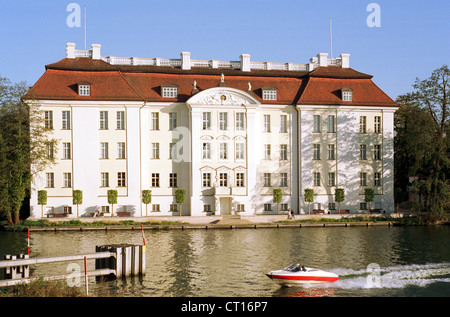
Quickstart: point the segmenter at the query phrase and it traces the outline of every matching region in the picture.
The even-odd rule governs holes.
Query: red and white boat
[[[307,284],[326,283],[337,281],[339,278],[337,274],[316,269],[307,267],[301,266],[297,264],[293,264],[283,269],[271,271],[265,274],[275,282],[281,285],[303,284]]]

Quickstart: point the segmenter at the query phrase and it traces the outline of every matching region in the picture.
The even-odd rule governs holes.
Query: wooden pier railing
[[[145,245],[118,244],[118,245],[96,246],[96,253],[88,254],[53,257],[41,258],[31,258],[27,255],[5,255],[5,260],[0,261],[0,269],[4,269],[4,280],[0,280],[0,287],[13,286],[22,283],[28,283],[41,277],[29,278],[29,266],[35,264],[52,263],[66,261],[86,260],[95,259],[95,270],[84,272],[85,277],[112,275],[116,277],[124,277],[145,274]],[[48,276],[43,276],[44,280],[48,280],[65,279],[73,277],[73,273],[67,274]]]

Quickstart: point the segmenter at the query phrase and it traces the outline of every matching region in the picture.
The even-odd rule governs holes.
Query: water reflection
[[[430,262],[450,262],[448,239],[449,227],[434,228],[359,227],[355,228],[313,228],[194,230],[147,231],[147,268],[145,276],[107,282],[110,293],[124,292],[125,296],[177,297],[196,296],[262,297],[269,296],[281,297],[304,296],[360,296],[364,294],[385,296],[387,289],[368,290],[364,288],[365,270],[370,263],[376,263],[382,267],[395,267],[401,264],[418,264]],[[94,253],[96,245],[124,243],[142,244],[141,232],[131,231],[73,231],[69,232],[32,232],[31,237],[31,257],[40,257]],[[280,287],[264,275],[268,271],[285,267],[293,262],[308,266],[336,272],[344,277],[334,284],[309,287]],[[0,233],[0,254],[23,253],[26,249],[26,236],[22,233]],[[31,271],[33,276],[64,273],[68,263],[34,266]],[[92,279],[90,289],[95,290],[100,288]],[[88,264],[88,270],[94,269],[94,262]]]

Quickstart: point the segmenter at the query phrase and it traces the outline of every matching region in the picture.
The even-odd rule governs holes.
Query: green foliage
[[[142,202],[145,204],[150,204],[152,201],[152,191],[150,190],[142,190]]]
[[[178,204],[180,204],[184,203],[185,199],[185,190],[183,189],[177,189],[175,192],[175,199]]]
[[[117,200],[118,194],[117,190],[109,190],[107,191],[107,195],[108,203],[111,204],[117,204]]]
[[[308,202],[308,214],[310,214],[310,205],[314,200],[314,190],[309,188],[304,190],[304,201],[307,202]]]
[[[47,191],[45,190],[39,190],[38,193],[38,204],[42,205],[46,205],[47,203]]]
[[[344,201],[345,199],[345,192],[343,188],[336,188],[335,191],[335,202],[339,203],[338,204],[338,214],[340,211],[340,203]]]
[[[279,212],[279,204],[282,200],[282,190],[279,188],[274,188],[273,191],[273,202],[277,204],[277,215]]]
[[[418,209],[429,213],[430,218],[446,218],[450,210],[450,184],[448,180],[450,175],[450,142],[449,138],[450,130],[449,118],[450,74],[449,68],[445,65],[435,70],[428,79],[422,80],[417,79],[413,86],[414,91],[398,97],[396,101],[400,106],[395,115],[395,136],[394,140],[395,150],[395,186],[406,191],[408,187],[408,177],[413,176],[418,178],[414,185],[416,191],[421,197]]]
[[[83,203],[83,194],[81,190],[73,190],[73,203],[74,205],[78,205]]]

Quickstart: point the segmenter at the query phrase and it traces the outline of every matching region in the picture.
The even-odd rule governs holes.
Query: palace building
[[[49,146],[47,154],[55,157],[56,163],[34,177],[32,183],[31,216],[38,218],[50,215],[74,217],[90,216],[98,210],[108,215],[153,216],[176,216],[275,214],[292,210],[297,214],[307,214],[309,210],[304,198],[305,188],[314,190],[314,200],[310,205],[311,212],[338,213],[338,204],[335,200],[335,188],[344,188],[345,198],[339,209],[353,213],[367,213],[369,209],[393,213],[393,117],[398,105],[374,83],[371,76],[350,68],[349,54],[342,54],[336,59],[322,52],[305,64],[251,61],[251,56],[243,53],[237,61],[192,60],[189,52],[182,52],[179,59],[100,56],[101,45],[93,44],[90,50],[77,50],[74,43],[67,43],[65,59],[45,66],[45,72],[23,99],[40,104],[46,124],[58,142],[56,149]],[[178,205],[174,196],[177,189],[185,189],[185,203]],[[73,190],[82,190],[83,200],[77,207],[73,204]],[[117,203],[113,206],[108,201],[108,190],[117,190]],[[372,202],[365,202],[365,188],[372,188],[375,194]],[[151,203],[144,205],[142,197],[143,190],[151,190]],[[41,206],[38,202],[38,191],[46,191],[47,201]],[[281,203],[274,202],[273,189],[282,189]]]

